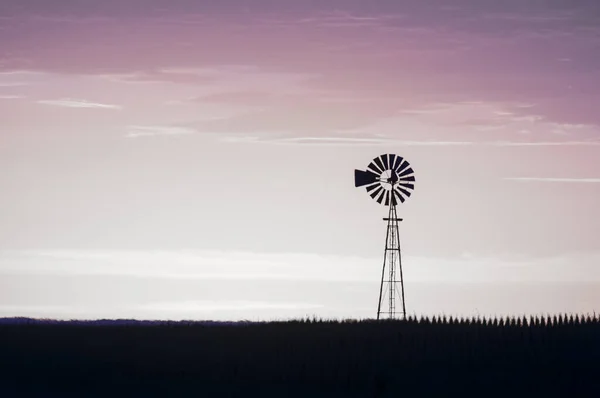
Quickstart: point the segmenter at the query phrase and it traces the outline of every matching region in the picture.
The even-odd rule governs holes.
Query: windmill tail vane
[[[386,316],[390,319],[395,319],[400,313],[405,319],[406,313],[404,285],[398,224],[403,220],[397,217],[396,206],[411,196],[415,180],[414,171],[408,162],[403,157],[393,154],[385,154],[377,157],[367,166],[366,170],[354,170],[355,187],[364,187],[369,195],[379,203],[389,207],[388,217],[383,219],[387,222],[386,239],[377,313],[377,319]]]

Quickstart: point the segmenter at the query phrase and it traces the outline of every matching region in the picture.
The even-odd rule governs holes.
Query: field
[[[307,319],[287,322],[253,323],[160,322],[112,321],[77,322],[39,321],[27,319],[5,319],[0,321],[0,385],[6,396],[108,396],[287,397],[353,397],[450,396],[600,396],[600,319],[596,316],[561,316],[542,318],[478,319],[425,318],[402,321],[328,321]]]

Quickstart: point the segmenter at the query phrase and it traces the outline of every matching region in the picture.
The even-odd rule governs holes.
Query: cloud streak
[[[312,93],[312,101],[306,96],[279,96],[268,93],[232,93],[203,97],[208,102],[215,100],[232,105],[259,103],[265,108],[215,121],[201,122],[192,125],[199,130],[220,133],[223,140],[230,142],[242,142],[314,145],[359,145],[454,146],[526,147],[531,146],[593,146],[600,145],[598,138],[600,127],[594,124],[576,123],[558,123],[536,114],[532,114],[518,102],[494,103],[479,101],[441,102],[407,107],[402,101],[391,98],[375,99],[361,103],[350,101],[335,103],[317,102],[332,96],[335,92]],[[198,98],[198,104],[203,104],[203,98]],[[355,96],[349,93],[347,97],[351,99]]]
[[[390,138],[360,137],[347,137],[324,136],[320,137],[302,137],[270,138],[261,139],[257,137],[227,137],[225,140],[229,142],[249,142],[275,144],[288,145],[354,145],[367,146],[376,145],[421,146],[467,146],[476,145],[476,142],[456,141],[420,141],[398,140]]]
[[[184,312],[194,313],[201,312],[234,311],[267,310],[296,310],[301,309],[308,310],[322,308],[321,304],[285,302],[249,301],[251,300],[226,300],[220,301],[212,300],[204,300],[202,301],[168,302],[161,302],[146,304],[138,306],[138,309],[146,311],[175,312],[173,313]]]
[[[124,136],[127,138],[154,137],[157,136],[170,136],[189,135],[197,132],[193,129],[184,127],[170,126],[130,126],[126,135]]]
[[[541,177],[508,177],[504,180],[523,182],[537,182],[560,183],[600,183],[600,178],[563,178]]]
[[[325,255],[302,253],[275,253],[196,251],[120,251],[48,250],[44,251],[0,251],[0,271],[28,275],[81,275],[129,276],[133,277],[195,280],[236,280],[259,281],[264,280],[362,282],[377,282],[377,275],[372,266],[379,263],[379,259],[351,256]],[[596,281],[600,281],[600,269],[596,266],[600,253],[575,253],[554,257],[543,258],[531,257],[503,258],[501,256],[489,257],[472,255],[453,258],[410,256],[404,258],[413,282],[454,282],[549,281]],[[570,267],[567,273],[565,265]]]
[[[59,99],[55,100],[41,100],[36,102],[40,104],[48,105],[71,108],[101,109],[121,110],[123,108],[121,106],[112,104],[106,104],[100,103],[90,102],[86,100],[76,99]]]

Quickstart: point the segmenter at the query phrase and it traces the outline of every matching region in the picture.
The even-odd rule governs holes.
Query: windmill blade
[[[395,170],[398,174],[402,173],[404,170],[410,166],[409,162],[408,162],[405,160],[403,160],[401,164],[399,164],[397,168]]]
[[[382,172],[386,170],[380,157],[378,157],[373,160],[373,161],[379,168],[381,171]]]
[[[400,201],[402,203],[406,202],[405,201],[405,198],[403,197],[401,193],[395,190],[394,191],[394,197],[397,198],[397,202]],[[395,203],[397,204],[399,203]]]
[[[366,171],[359,170],[355,170],[355,187],[360,187],[366,185],[372,184],[372,183],[376,182],[379,177],[378,175],[368,170]]]
[[[383,170],[376,164],[372,161],[368,166],[368,169],[366,170],[374,172],[375,174],[379,174],[383,173]]]
[[[397,158],[397,155],[393,154],[390,154],[388,155],[389,159],[389,169],[394,169],[394,165]]]
[[[412,168],[408,168],[398,175],[400,178],[414,173],[414,170]]]
[[[411,196],[411,192],[403,188],[396,186],[395,189],[401,192],[404,196],[409,197]]]
[[[393,165],[392,164],[392,169],[394,169],[397,173],[398,169],[404,160],[401,156],[396,156],[396,158]]]
[[[398,183],[395,185],[400,186],[404,188],[414,190],[414,184],[404,183]]]
[[[374,199],[376,199],[376,198],[383,189],[384,191],[384,188],[380,186],[369,195]]]
[[[384,170],[389,170],[390,168],[389,166],[388,155],[386,154],[382,155],[379,157],[382,159],[384,167]]]
[[[390,191],[386,191],[384,195],[385,195],[385,206],[389,206],[390,204],[390,198],[391,194]]]
[[[385,197],[386,192],[387,191],[383,190],[383,193],[376,199],[378,203],[382,204],[383,200]]]
[[[381,187],[381,183],[377,182],[373,184],[366,187],[367,192],[370,192],[374,190],[375,188],[380,187]]]
[[[406,176],[408,177],[403,177],[398,179],[398,181],[406,181],[415,182],[415,177],[413,176]]]

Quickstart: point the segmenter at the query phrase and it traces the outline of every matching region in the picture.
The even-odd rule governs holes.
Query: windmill
[[[379,203],[389,207],[388,217],[383,219],[387,224],[386,240],[377,313],[377,319],[386,314],[389,319],[395,319],[398,311],[405,318],[406,312],[399,232],[398,224],[403,220],[397,217],[396,206],[406,200],[414,189],[414,171],[408,162],[403,158],[394,154],[384,154],[372,160],[365,171],[355,169],[355,187],[365,187],[368,194]],[[396,309],[399,296],[401,301],[401,311]],[[385,302],[387,302],[387,311],[384,310]]]

